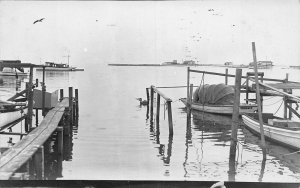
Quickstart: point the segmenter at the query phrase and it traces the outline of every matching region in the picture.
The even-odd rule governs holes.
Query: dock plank
[[[54,109],[50,110],[39,126],[32,131],[25,137],[8,150],[1,156],[0,161],[0,179],[2,180],[9,179],[13,174],[16,171],[32,157],[39,147],[43,145],[45,141],[49,138],[56,129],[64,113],[66,107],[68,107],[68,98],[66,98],[55,107]]]

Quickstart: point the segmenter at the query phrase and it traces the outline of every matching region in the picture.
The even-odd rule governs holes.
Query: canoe
[[[233,105],[211,105],[198,103],[192,102],[191,109],[198,111],[200,114],[200,112],[204,112],[216,114],[228,115],[232,115],[233,111]],[[257,105],[241,104],[239,109],[239,113],[241,114],[250,113],[255,113],[253,112],[257,111]],[[187,101],[186,98],[181,98],[180,100],[186,105],[187,105]]]
[[[5,108],[7,107],[0,106],[0,131],[1,131],[6,128],[9,124],[19,119],[27,113],[27,108],[21,107],[11,107]]]
[[[300,122],[279,118],[272,115],[263,115],[263,122],[264,132],[266,139],[270,140],[289,147],[295,149],[300,149]],[[260,135],[260,127],[257,114],[249,114],[245,115],[242,115],[242,118],[245,125],[247,129],[248,129],[255,134]]]

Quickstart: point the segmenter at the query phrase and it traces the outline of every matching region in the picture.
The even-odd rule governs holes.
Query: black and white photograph
[[[183,1],[0,1],[0,186],[17,187],[27,186],[72,187],[167,187],[232,188],[247,185],[259,187],[300,187],[300,0],[209,0]]]

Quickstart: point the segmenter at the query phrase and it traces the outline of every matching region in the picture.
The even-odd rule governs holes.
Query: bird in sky
[[[46,18],[42,18],[42,19],[37,20],[32,23],[35,24],[38,22],[41,22]]]

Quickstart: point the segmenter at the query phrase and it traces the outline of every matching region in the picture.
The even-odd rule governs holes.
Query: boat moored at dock
[[[263,114],[263,128],[265,137],[272,141],[274,141],[283,145],[296,149],[300,150],[300,122],[298,122],[281,118],[276,117],[271,114]],[[258,114],[248,114],[246,115],[242,115],[242,118],[244,123],[246,127],[247,128],[254,133],[260,135],[260,125],[258,119]]]

